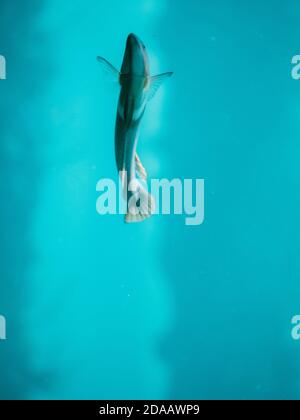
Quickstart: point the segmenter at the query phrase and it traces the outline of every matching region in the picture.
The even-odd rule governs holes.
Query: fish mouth
[[[125,53],[121,70],[122,74],[133,74],[139,76],[145,76],[148,72],[148,58],[144,44],[139,38],[138,36],[131,32],[128,36],[127,41]]]
[[[140,47],[145,48],[145,46],[138,36],[133,33],[130,33],[128,36],[127,41],[127,45],[133,47]]]

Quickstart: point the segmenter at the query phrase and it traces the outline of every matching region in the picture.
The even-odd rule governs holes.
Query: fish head
[[[138,76],[149,77],[149,60],[145,45],[136,35],[130,34],[127,39],[126,48],[121,71],[122,74],[130,74]]]

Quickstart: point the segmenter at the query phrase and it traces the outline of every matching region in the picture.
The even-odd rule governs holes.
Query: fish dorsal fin
[[[172,76],[173,74],[173,72],[167,72],[150,78],[150,86],[148,94],[148,99],[149,101],[154,98],[154,97],[156,93],[159,89],[165,80]]]
[[[135,156],[136,170],[138,174],[142,180],[147,180],[147,173],[143,165],[142,164],[140,159],[138,155],[136,154]]]
[[[116,82],[120,83],[120,72],[109,62],[104,58],[99,56],[98,55],[97,60],[100,64],[104,73],[110,77],[110,79]]]

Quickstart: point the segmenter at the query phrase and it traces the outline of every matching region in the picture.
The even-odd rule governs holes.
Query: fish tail
[[[138,223],[143,221],[151,217],[155,211],[155,200],[147,190],[142,186],[140,182],[138,182],[138,186],[136,190],[128,202],[128,209],[127,213],[125,217],[125,222],[129,224],[132,223]]]

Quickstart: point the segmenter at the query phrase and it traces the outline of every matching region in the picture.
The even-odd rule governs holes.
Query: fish
[[[118,103],[115,130],[115,156],[116,164],[121,180],[124,197],[126,201],[126,208],[125,223],[136,223],[141,222],[151,217],[155,210],[155,200],[148,191],[145,185],[147,180],[147,173],[137,153],[137,147],[139,136],[141,123],[148,103],[154,96],[164,81],[172,76],[174,72],[169,72],[153,76],[150,75],[149,57],[145,45],[135,34],[131,33],[127,38],[125,51],[122,66],[120,71],[104,58],[98,55],[97,59],[106,73],[109,73],[120,85],[121,89]]]

